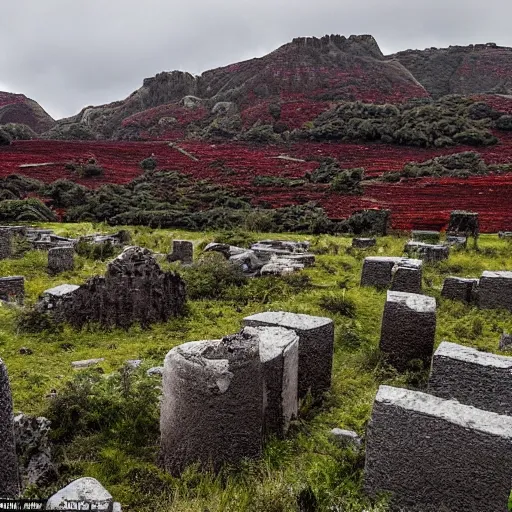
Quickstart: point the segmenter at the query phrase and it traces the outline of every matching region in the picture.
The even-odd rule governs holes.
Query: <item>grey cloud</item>
[[[315,0],[197,0],[193,1],[157,0],[18,0],[2,6],[0,22],[0,82],[5,88],[26,94],[39,102],[55,117],[72,115],[87,105],[104,103],[123,98],[140,86],[143,78],[164,70],[180,69],[198,74],[205,70],[249,58],[261,56],[298,36],[338,33],[345,35],[367,33],[374,35],[386,54],[404,49],[488,42],[512,46],[508,22],[512,9],[509,0],[490,0],[484,3],[474,0]]]

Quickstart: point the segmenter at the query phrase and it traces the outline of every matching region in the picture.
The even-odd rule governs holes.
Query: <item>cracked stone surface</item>
[[[483,309],[506,309],[512,312],[512,272],[508,271],[484,271],[480,279],[478,290],[478,296],[479,306]]]

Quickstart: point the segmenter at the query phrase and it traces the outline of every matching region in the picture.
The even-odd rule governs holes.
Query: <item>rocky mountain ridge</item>
[[[50,129],[56,122],[38,103],[22,94],[17,94],[5,92],[0,92],[0,125],[11,123],[17,123],[24,124],[28,126],[37,133],[41,133]]]

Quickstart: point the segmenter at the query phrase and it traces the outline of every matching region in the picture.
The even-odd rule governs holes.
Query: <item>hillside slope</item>
[[[5,92],[0,92],[0,124],[15,123],[25,124],[37,133],[41,133],[51,128],[55,123],[54,119],[36,102],[22,94],[16,94]]]

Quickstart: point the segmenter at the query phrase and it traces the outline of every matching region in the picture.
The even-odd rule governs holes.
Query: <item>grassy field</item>
[[[384,363],[377,348],[386,292],[359,287],[362,262],[366,255],[401,255],[406,237],[391,236],[378,239],[377,247],[366,252],[350,249],[351,239],[342,237],[257,234],[195,233],[129,227],[134,243],[162,253],[168,252],[173,238],[194,240],[197,255],[204,244],[215,239],[232,240],[275,238],[311,241],[318,264],[290,278],[266,278],[250,280],[239,286],[225,285],[216,276],[220,297],[190,300],[187,316],[144,330],[138,327],[105,332],[94,326],[79,333],[68,328],[36,334],[19,332],[16,307],[0,306],[0,355],[9,369],[16,411],[50,416],[60,430],[55,437],[58,458],[64,464],[60,482],[47,489],[29,490],[28,494],[44,496],[77,476],[96,476],[127,510],[188,512],[253,511],[285,511],[308,510],[356,512],[386,510],[384,503],[371,503],[361,492],[363,456],[336,446],[328,438],[333,427],[354,430],[363,436],[377,388],[381,384],[418,388],[424,386],[429,369],[416,368],[399,375]],[[303,402],[301,415],[287,440],[270,440],[261,459],[238,468],[228,468],[217,476],[201,473],[191,467],[179,480],[162,473],[155,464],[158,448],[158,379],[146,377],[145,369],[160,365],[169,349],[187,341],[216,338],[239,331],[243,317],[264,310],[280,310],[332,317],[336,326],[332,391],[320,409]],[[453,252],[447,262],[427,266],[424,272],[424,293],[438,299],[438,321],[436,344],[445,340],[496,352],[501,331],[512,331],[512,315],[504,311],[482,311],[464,304],[439,299],[443,279],[449,275],[478,277],[483,270],[508,270],[512,268],[512,244],[493,235],[482,235],[475,247]],[[106,262],[77,257],[75,271],[51,277],[46,272],[46,253],[31,250],[24,258],[0,261],[0,275],[25,275],[28,305],[35,302],[42,290],[64,283],[80,283],[90,276],[104,272]],[[211,265],[201,273],[183,270],[184,279],[198,295],[203,288],[212,297]],[[84,224],[45,224],[63,236],[114,230],[108,226]],[[77,372],[71,368],[71,361],[105,357],[100,370]],[[144,359],[142,370],[129,373],[121,369],[128,359]],[[57,390],[59,401],[47,397],[51,390]],[[22,346],[33,350],[31,355],[19,354]],[[179,265],[161,264],[167,268],[179,269]]]

